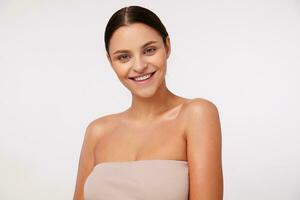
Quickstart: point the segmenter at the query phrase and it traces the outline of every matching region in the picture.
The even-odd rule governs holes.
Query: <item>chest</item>
[[[164,120],[154,123],[150,123],[138,126],[133,124],[123,123],[118,123],[105,135],[98,142],[94,150],[94,154],[96,163],[105,162],[122,161],[135,160],[158,159],[186,160],[186,141],[182,124],[180,119],[171,119],[169,120]]]

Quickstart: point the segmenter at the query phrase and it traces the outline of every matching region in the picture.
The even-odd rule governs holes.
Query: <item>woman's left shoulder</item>
[[[193,98],[186,102],[185,107],[184,105],[184,109],[186,113],[186,114],[191,115],[198,115],[202,113],[203,114],[209,112],[217,112],[218,114],[218,109],[215,103],[210,100],[203,98]]]
[[[204,199],[209,196],[213,199],[222,199],[223,191],[222,157],[222,141],[221,128],[216,105],[211,101],[201,98],[196,98],[189,102],[186,106],[187,115],[185,116],[184,123],[184,134],[187,144],[187,156],[189,165],[190,189],[190,198],[192,197]]]

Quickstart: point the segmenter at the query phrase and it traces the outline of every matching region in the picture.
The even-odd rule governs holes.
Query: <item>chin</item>
[[[150,88],[147,90],[137,90],[131,91],[132,95],[136,96],[140,98],[150,98],[155,95],[156,90],[150,89]]]

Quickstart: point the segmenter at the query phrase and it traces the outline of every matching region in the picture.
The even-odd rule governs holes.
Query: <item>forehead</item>
[[[118,28],[113,34],[111,38],[109,46],[110,52],[121,49],[133,49],[138,48],[147,42],[151,40],[156,40],[162,43],[162,39],[160,35],[156,30],[149,26],[142,23],[134,23],[129,25]]]

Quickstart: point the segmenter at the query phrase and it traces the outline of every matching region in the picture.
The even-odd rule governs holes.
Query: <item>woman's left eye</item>
[[[146,48],[146,53],[150,53],[150,54],[154,52],[155,52],[156,48],[148,48],[147,50]]]

